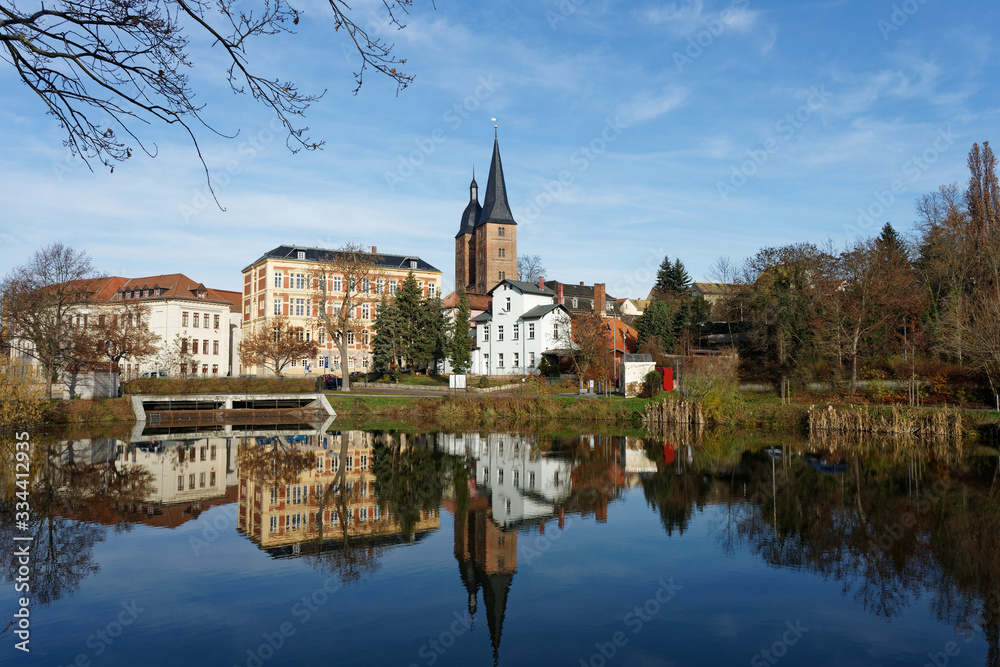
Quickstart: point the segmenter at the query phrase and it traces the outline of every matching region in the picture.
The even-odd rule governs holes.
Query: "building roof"
[[[705,297],[721,297],[731,295],[735,290],[737,285],[722,283],[694,282],[691,286],[692,291]]]
[[[508,284],[516,288],[523,293],[528,294],[550,296],[555,296],[555,292],[547,288],[545,289],[540,288],[536,283],[519,281],[508,279],[504,279],[486,293],[490,295],[503,284]]]
[[[209,293],[229,302],[232,311],[237,312],[242,312],[242,293],[237,291],[221,290],[213,289],[209,288]]]
[[[565,307],[560,304],[544,304],[530,309],[521,315],[521,319],[537,319],[542,317],[550,312],[559,308],[566,310]]]
[[[497,139],[495,138],[493,154],[482,209],[476,227],[489,223],[497,223],[511,225],[516,225],[511,212],[507,197],[505,182]]]
[[[478,186],[473,175],[473,179],[470,185],[470,200],[462,215],[459,232],[456,234],[456,238],[465,234],[473,234],[479,218],[482,212],[482,208],[479,203],[478,198]]]
[[[188,299],[216,303],[225,303],[231,307],[235,304],[228,295],[237,293],[211,289],[181,273],[174,273],[128,279],[118,288],[117,293],[151,290],[152,294],[148,297],[137,296],[133,298],[145,301],[171,299]],[[159,296],[152,296],[157,288],[160,292]],[[242,301],[236,301],[237,306]],[[240,306],[236,310],[243,310]]]
[[[475,317],[471,318],[471,322],[487,322],[492,320],[492,314],[488,311],[480,314]]]
[[[489,296],[466,293],[469,304],[471,310],[485,311],[489,310],[492,300]],[[441,299],[441,304],[443,308],[457,308],[460,302],[460,298],[457,292],[453,291]]]
[[[292,261],[302,261],[312,263],[335,260],[346,255],[345,251],[329,249],[290,245],[283,245],[265,253],[259,258],[243,269],[244,271],[267,259],[278,259]],[[418,257],[388,254],[375,252],[374,254],[378,259],[378,267],[389,269],[408,269],[441,273],[438,269]],[[297,258],[299,251],[304,253],[304,259]],[[411,266],[410,262],[416,262],[415,266]],[[364,253],[370,255],[374,253]]]

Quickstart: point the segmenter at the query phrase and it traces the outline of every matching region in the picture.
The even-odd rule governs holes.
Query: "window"
[[[508,497],[505,502],[505,507],[507,515],[511,514],[511,510],[512,504],[510,499]]]
[[[292,488],[292,504],[301,504],[302,500],[302,491],[301,486],[297,485]]]
[[[366,507],[364,507],[359,509],[359,522],[367,522],[368,518],[368,512]]]
[[[485,341],[489,341],[490,329],[489,324],[485,324],[483,328],[483,340]]]
[[[216,483],[216,479],[217,479],[215,471],[211,471],[213,472],[210,472],[210,477],[209,484],[211,487],[215,487]]]
[[[362,292],[368,294],[366,293],[370,293],[371,288],[371,284],[369,279],[366,278],[362,280]]]
[[[207,364],[203,364],[202,369],[202,375],[207,377],[208,373],[208,366]]]
[[[295,299],[295,310],[294,314],[297,316],[305,316],[305,299]]]
[[[519,366],[519,354],[518,352],[514,352],[513,367],[518,368]]]
[[[490,476],[489,469],[488,467],[484,467],[483,472],[483,479],[484,483],[489,484],[490,480]]]
[[[534,351],[529,353],[530,357],[530,366],[533,367],[535,366],[535,355]]]
[[[498,251],[498,257],[500,258],[504,258],[505,256],[505,248],[499,248]]]
[[[366,303],[362,305],[362,319],[370,319],[370,305]]]
[[[391,294],[395,294],[397,290],[397,282],[396,280],[393,280],[389,281],[389,293]]]
[[[504,312],[509,312],[511,309],[511,299],[510,297],[506,297]]]
[[[504,472],[503,468],[498,470],[498,474],[497,483],[501,485],[502,485],[504,481]]]
[[[203,327],[205,328],[209,328],[210,326],[210,314],[206,312],[203,316]]]
[[[305,274],[293,274],[294,280],[294,284],[295,288],[300,290],[305,288]]]
[[[504,329],[503,325],[498,325],[497,338],[498,341],[503,341],[504,339]]]
[[[189,489],[194,489],[195,487],[195,482],[196,476],[194,473],[190,473],[192,474],[189,474]]]
[[[213,364],[212,369],[212,375],[214,376],[218,376],[218,364]]]
[[[353,471],[353,456],[349,455],[345,457],[345,471]]]
[[[215,461],[217,458],[217,446],[215,445],[211,445],[210,450],[210,460]]]
[[[486,372],[486,374],[489,374],[490,363],[489,360],[489,355],[490,354],[486,353],[483,355],[484,363],[484,368]]]
[[[514,469],[513,474],[513,484],[514,488],[519,488],[519,471]]]
[[[208,448],[207,446],[201,446],[199,452],[200,450],[200,459],[201,461],[205,461],[207,460]]]
[[[305,258],[305,252],[300,250],[301,251],[297,251],[297,259],[302,260],[306,259]]]
[[[278,516],[270,516],[270,532],[278,532]]]
[[[189,313],[187,312],[182,312],[182,326],[187,327],[189,324]]]
[[[411,269],[416,269],[417,267],[417,261],[415,260],[410,260],[409,264]]]
[[[533,472],[529,472],[529,489],[534,489],[535,487],[535,473]]]
[[[373,517],[375,521],[379,521],[381,518],[381,512],[380,508],[377,504],[373,509]]]
[[[213,341],[213,354],[218,356],[219,352],[219,342],[220,341],[217,340]]]
[[[180,366],[180,372],[182,376],[187,375],[187,364],[183,362]],[[182,345],[182,350],[186,352],[186,345]]]
[[[519,340],[519,324],[515,323],[513,326],[513,339],[515,340]]]
[[[377,294],[381,294],[383,293],[384,285],[384,280],[380,278],[381,279],[378,279],[376,284],[377,284],[376,292]]]
[[[274,274],[274,285],[273,283],[274,288],[282,288],[282,273],[276,271]]]
[[[498,358],[497,367],[501,369],[504,367],[504,357],[503,353],[498,353]]]
[[[353,369],[355,366],[355,358],[350,356],[348,365],[349,369]]]
[[[342,292],[342,277],[338,275],[333,277],[333,292]]]
[[[503,271],[499,271],[498,274],[498,279],[501,281],[505,280],[505,272]]]
[[[206,472],[201,472],[199,478],[199,487],[203,489],[206,485]]]
[[[368,458],[366,454],[362,454],[360,457],[360,468],[362,469],[366,469],[367,467],[368,462]]]
[[[192,339],[191,344],[192,354],[198,354],[199,347],[199,343],[198,339]]]
[[[301,527],[301,514],[297,513],[292,516],[292,530],[299,530]]]
[[[278,503],[278,489],[275,485],[270,488],[270,504],[274,505]]]
[[[282,301],[280,298],[276,298],[273,304],[273,315],[282,315]]]
[[[178,479],[177,490],[179,491],[183,491],[184,489],[184,476],[179,474]]]
[[[533,323],[529,323],[528,326],[528,339],[530,340],[534,340],[535,336],[535,324]]]
[[[553,325],[553,334],[554,338],[558,339],[559,337],[559,326],[557,323]]]
[[[429,298],[433,298],[435,297],[436,289],[436,285],[432,284],[428,284],[428,296]]]
[[[578,306],[578,301],[577,297],[572,297],[571,300],[571,304],[572,308],[577,308]]]
[[[363,368],[368,369],[369,367],[369,360],[366,356],[362,361]]]
[[[335,471],[339,470],[339,456],[335,454],[332,456],[331,463],[331,471]]]
[[[498,227],[497,233],[499,237],[504,237],[505,235],[505,228],[501,226],[502,227]]]
[[[199,325],[199,313],[194,313],[193,316],[193,327],[198,329]]]
[[[214,319],[214,329],[218,329],[220,325],[220,316],[215,314]]]
[[[203,339],[203,347],[202,345],[203,354],[208,354],[209,352],[209,340],[205,339],[204,341]]]

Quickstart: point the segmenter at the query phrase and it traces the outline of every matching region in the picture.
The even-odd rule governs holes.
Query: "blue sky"
[[[496,116],[510,203],[518,224],[518,251],[542,256],[549,277],[566,282],[606,282],[611,296],[645,297],[663,255],[680,258],[696,280],[705,280],[718,256],[741,260],[763,246],[830,239],[837,245],[875,233],[887,220],[904,233],[914,227],[914,198],[949,182],[967,182],[966,154],[974,141],[990,140],[1000,114],[995,28],[1000,22],[1000,6],[993,2],[833,0],[819,2],[548,0],[526,3],[416,2],[403,31],[380,27],[379,0],[355,3],[357,16],[392,42],[417,79],[397,97],[393,82],[370,72],[358,96],[351,95],[357,60],[346,54],[322,0],[305,0],[299,34],[261,40],[250,51],[262,71],[327,94],[306,113],[311,137],[327,141],[324,150],[290,155],[262,106],[229,92],[218,52],[195,39],[192,80],[208,121],[233,140],[203,132],[199,136],[224,212],[205,197],[204,174],[187,137],[171,128],[152,126],[146,135],[159,151],[155,160],[140,154],[114,169],[89,171],[63,149],[61,131],[7,69],[0,68],[0,179],[0,274],[23,261],[36,249],[55,239],[89,252],[102,271],[127,276],[182,272],[215,288],[240,289],[240,269],[280,243],[337,248],[347,241],[377,246],[383,252],[419,255],[442,270],[446,292],[454,286],[454,241],[474,166],[484,187]]]

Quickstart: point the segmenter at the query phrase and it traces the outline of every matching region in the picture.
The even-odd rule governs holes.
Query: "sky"
[[[183,130],[156,124],[137,128],[155,159],[139,151],[111,172],[97,162],[92,171],[64,147],[62,130],[0,61],[0,275],[54,240],[87,252],[101,272],[129,277],[181,272],[213,288],[239,290],[242,269],[279,244],[334,248],[350,243],[378,246],[379,252],[419,256],[441,270],[445,293],[454,288],[454,242],[474,169],[484,190],[496,124],[511,209],[518,224],[518,253],[541,255],[548,280],[605,284],[613,297],[645,298],[662,258],[681,259],[694,280],[711,280],[718,257],[740,262],[764,247],[807,241],[840,245],[876,234],[887,221],[904,235],[914,233],[916,198],[946,183],[968,183],[967,154],[973,143],[991,140],[1000,114],[1000,59],[996,54],[1000,4],[985,0],[831,0],[812,2],[764,0],[558,0],[471,2],[414,0],[402,31],[386,24],[379,0],[351,3],[358,21],[393,44],[415,80],[398,95],[393,81],[369,71],[357,96],[352,93],[358,61],[334,27],[324,0],[292,0],[303,13],[297,34],[259,39],[247,55],[260,72],[297,83],[302,92],[327,92],[305,114],[309,137],[326,142],[321,150],[290,153],[266,108],[229,90],[219,49],[193,38],[190,77],[208,125],[197,134],[223,211],[208,197],[203,167]]]

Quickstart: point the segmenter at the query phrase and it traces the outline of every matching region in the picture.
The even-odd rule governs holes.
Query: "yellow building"
[[[316,358],[294,360],[282,371],[282,375],[299,376],[332,373],[345,365],[349,371],[367,371],[371,365],[371,342],[377,305],[383,293],[393,295],[412,271],[425,297],[441,297],[441,271],[416,256],[379,254],[373,246],[371,256],[377,266],[371,278],[358,289],[356,309],[352,316],[359,326],[359,333],[348,333],[348,359],[343,361],[337,348],[317,323],[317,291],[313,287],[313,276],[325,266],[330,267],[329,257],[337,258],[339,251],[288,245],[282,245],[266,253],[243,270],[243,297],[242,330],[244,339],[251,329],[278,315],[287,316],[294,327],[302,327],[304,336],[319,343],[320,351]],[[330,296],[335,299],[344,293],[345,280],[334,272],[329,278]],[[263,375],[267,373],[264,368],[244,367],[243,373]]]
[[[348,538],[374,538],[399,534],[400,527],[396,520],[380,509],[378,499],[374,494],[374,476],[370,471],[376,434],[363,431],[346,431],[323,436],[326,442],[311,442],[300,450],[315,454],[315,463],[307,470],[302,471],[292,483],[271,484],[253,477],[252,473],[241,466],[238,498],[239,510],[238,529],[262,547],[269,550],[298,544],[322,537],[324,541]],[[440,528],[439,511],[421,511],[420,518],[412,528],[415,536]],[[271,448],[275,445],[255,445]]]

